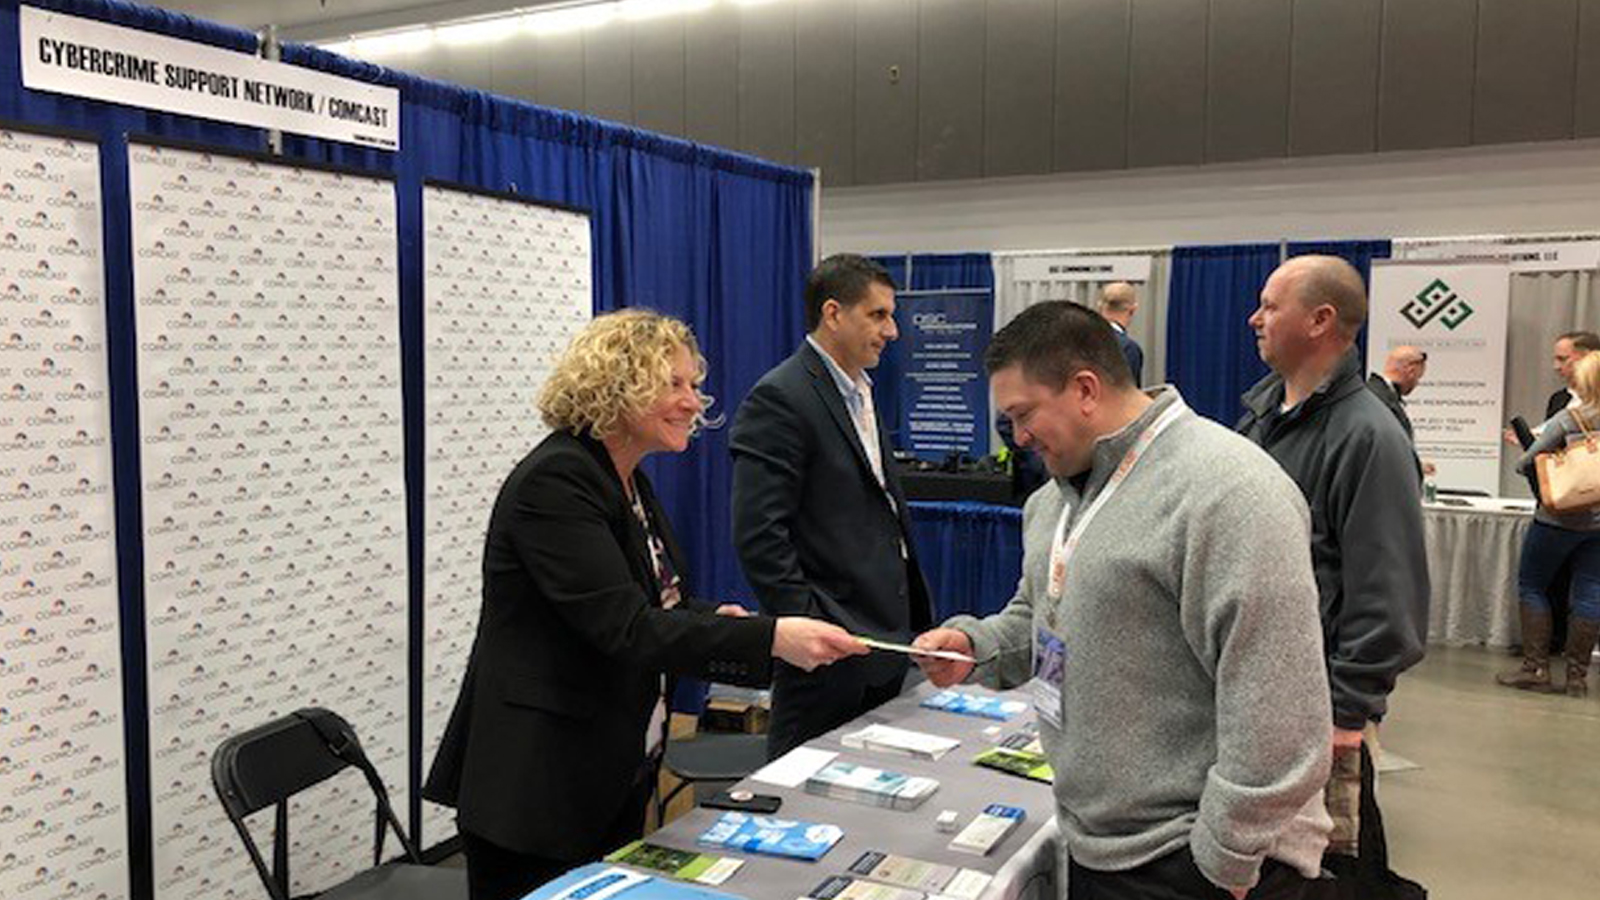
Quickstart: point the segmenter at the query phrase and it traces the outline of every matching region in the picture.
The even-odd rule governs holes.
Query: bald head
[[[1344,338],[1352,341],[1366,320],[1367,312],[1367,299],[1365,285],[1358,271],[1349,262],[1337,257],[1318,255],[1306,255],[1292,258],[1279,267],[1273,277],[1283,276],[1287,295],[1309,310],[1325,305],[1332,307]]]
[[[1139,304],[1137,291],[1132,284],[1125,282],[1112,282],[1102,288],[1098,309],[1102,316],[1127,328]]]
[[[1403,345],[1392,348],[1386,359],[1383,375],[1393,385],[1400,396],[1408,396],[1417,386],[1425,374],[1427,358],[1426,353],[1413,346]]]

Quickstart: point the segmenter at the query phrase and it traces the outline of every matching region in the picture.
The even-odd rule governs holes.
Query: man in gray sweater
[[[1307,508],[1294,485],[1267,455],[1239,436],[1194,414],[1170,386],[1143,393],[1134,387],[1111,330],[1092,313],[1068,302],[1033,305],[994,336],[986,360],[997,405],[1013,421],[1019,444],[1037,449],[1053,476],[1024,506],[1024,570],[1015,596],[1004,610],[983,620],[961,616],[916,638],[917,646],[973,654],[979,665],[920,658],[930,680],[940,687],[973,678],[991,686],[1031,685],[1045,748],[1053,765],[1070,900],[1176,897],[1298,898],[1317,874],[1330,823],[1320,793],[1330,765],[1330,708],[1310,556]]]

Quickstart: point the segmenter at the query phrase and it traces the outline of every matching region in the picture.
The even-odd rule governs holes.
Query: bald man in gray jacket
[[[994,337],[986,359],[997,404],[1013,422],[1019,444],[1038,450],[1054,478],[1031,496],[1024,510],[1024,565],[1016,595],[1002,612],[981,620],[961,615],[917,638],[917,646],[973,654],[979,665],[920,658],[931,681],[941,686],[972,678],[996,687],[1031,685],[1045,749],[1059,775],[1054,787],[1066,858],[1064,884],[1072,900],[1172,897],[1298,899],[1318,873],[1331,823],[1321,800],[1331,758],[1331,715],[1309,548],[1308,513],[1296,487],[1267,455],[1241,437],[1193,413],[1171,386],[1144,393],[1134,388],[1109,326],[1081,307],[1062,302],[1031,306]]]

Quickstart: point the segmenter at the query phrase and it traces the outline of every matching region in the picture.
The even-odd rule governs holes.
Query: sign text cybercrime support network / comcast
[[[246,54],[22,5],[19,11],[22,76],[26,88],[80,96],[256,127],[273,129],[389,150],[399,149],[398,90],[335,76]]]

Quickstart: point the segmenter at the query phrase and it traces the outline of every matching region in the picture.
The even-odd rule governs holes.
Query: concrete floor
[[[1515,662],[1501,650],[1431,647],[1426,659],[1401,679],[1380,737],[1383,748],[1420,765],[1421,769],[1381,774],[1377,793],[1387,828],[1393,869],[1425,885],[1439,900],[1503,900],[1515,897],[1571,898],[1594,897],[1600,878],[1600,699],[1594,694],[1583,700],[1510,691],[1493,684],[1492,676]],[[1591,689],[1600,689],[1596,674],[1591,670]]]

